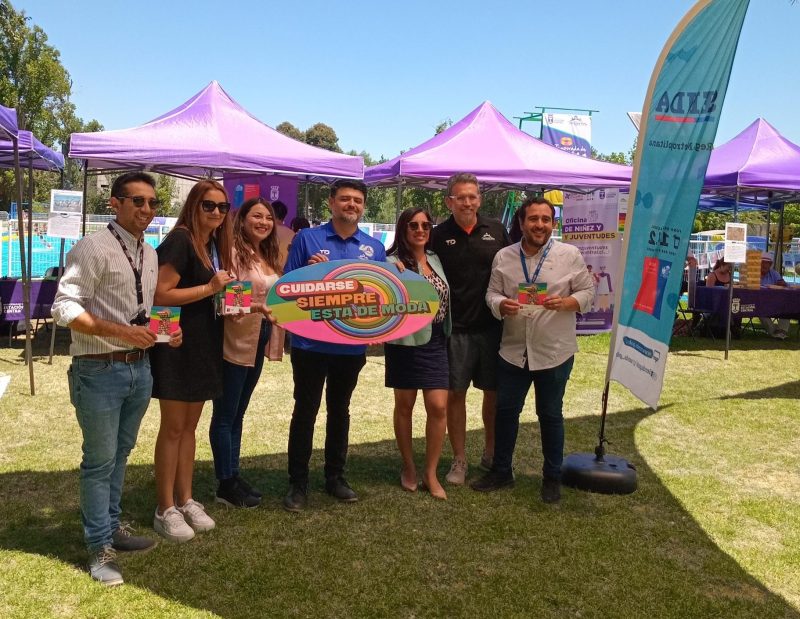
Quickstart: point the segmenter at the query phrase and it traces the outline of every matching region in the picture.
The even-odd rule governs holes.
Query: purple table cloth
[[[733,294],[732,317],[768,317],[800,319],[800,286],[779,289],[767,288],[754,289],[734,288]],[[699,286],[696,290],[696,307],[703,310],[712,312],[724,321],[727,310],[728,296],[728,289],[724,287],[705,287]]]
[[[23,295],[23,286],[21,280],[11,279],[0,279],[0,321],[11,322],[24,320]],[[46,319],[51,317],[51,307],[54,299],[58,284],[57,280],[31,280],[31,319]]]

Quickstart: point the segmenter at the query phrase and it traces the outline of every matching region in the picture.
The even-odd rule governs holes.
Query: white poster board
[[[83,209],[83,192],[55,189],[51,191],[50,208],[47,225],[47,236],[68,239],[80,239],[80,234]]]
[[[747,224],[727,222],[725,225],[725,236],[723,260],[728,263],[742,263],[746,262],[747,241]]]

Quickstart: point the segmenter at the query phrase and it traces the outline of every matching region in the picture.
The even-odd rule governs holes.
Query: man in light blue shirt
[[[773,268],[773,260],[772,255],[768,252],[763,252],[761,260],[761,286],[778,286],[785,287],[788,285],[781,275]],[[759,321],[769,335],[774,338],[779,339],[787,339],[790,323],[789,319],[778,319],[775,323],[771,317],[759,317]]]
[[[290,488],[282,503],[287,511],[296,512],[303,510],[307,502],[307,489],[315,420],[321,403],[323,388],[326,384],[326,406],[327,410],[325,456],[326,492],[343,502],[354,502],[359,499],[344,477],[349,438],[349,408],[351,396],[366,360],[366,346],[332,344],[293,335],[291,355],[295,401],[290,428],[288,447],[288,467]],[[385,249],[380,242],[359,230],[358,223],[364,212],[367,190],[363,182],[343,179],[331,184],[329,203],[332,219],[322,226],[301,230],[293,240],[284,272],[321,262],[344,259],[386,261]]]

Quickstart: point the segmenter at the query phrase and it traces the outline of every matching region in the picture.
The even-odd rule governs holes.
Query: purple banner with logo
[[[606,332],[611,329],[613,320],[615,286],[619,283],[613,281],[617,273],[621,242],[618,230],[618,189],[602,189],[586,194],[564,192],[564,198],[562,218],[562,241],[575,245],[580,250],[589,271],[593,278],[595,290],[591,311],[577,316],[577,333],[588,334]]]
[[[224,174],[224,186],[234,208],[238,208],[243,202],[252,197],[261,197],[272,203],[279,200],[287,206],[288,213],[284,221],[287,226],[297,214],[297,202],[299,182],[297,178],[277,175],[255,175]]]

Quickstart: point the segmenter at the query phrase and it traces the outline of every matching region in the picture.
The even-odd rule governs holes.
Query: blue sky
[[[542,106],[594,109],[593,145],[601,152],[628,151],[636,134],[625,112],[640,111],[653,66],[669,34],[693,3],[687,0],[461,1],[345,1],[257,2],[99,1],[11,0],[45,30],[73,79],[73,100],[81,117],[98,119],[109,130],[139,125],[179,105],[214,79],[255,116],[273,127],[286,119],[303,130],[320,121],[335,128],[343,150],[355,149],[390,158],[430,137],[436,125],[447,118],[456,121],[487,99],[510,119]],[[797,57],[791,51],[800,21],[800,7],[787,0],[753,0],[746,17],[716,143],[727,141],[761,115],[790,139],[799,142]]]

